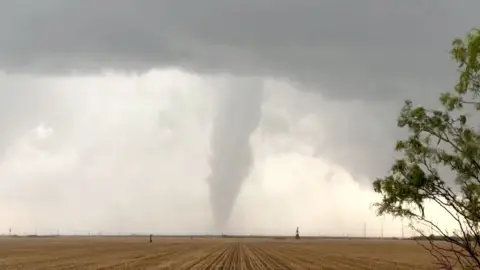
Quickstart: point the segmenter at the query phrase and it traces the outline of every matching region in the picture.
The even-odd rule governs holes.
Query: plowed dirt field
[[[148,237],[58,237],[54,238],[0,238],[0,269],[176,269],[276,269],[383,269],[434,269],[430,255],[412,241],[374,240],[308,240],[240,239],[223,239],[155,238],[153,243],[148,243]]]

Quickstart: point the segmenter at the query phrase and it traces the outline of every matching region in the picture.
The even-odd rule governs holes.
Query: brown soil
[[[353,269],[435,269],[429,253],[425,251],[413,241],[347,240],[294,240],[254,239],[162,238],[154,238],[154,243],[149,243],[148,237],[89,237],[25,238],[0,238],[0,269]]]

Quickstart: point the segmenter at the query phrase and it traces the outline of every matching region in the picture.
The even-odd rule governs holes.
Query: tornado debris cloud
[[[242,185],[245,179],[249,174],[252,163],[252,150],[250,144],[250,136],[255,131],[258,126],[261,115],[262,95],[263,85],[261,81],[256,79],[242,79],[240,80],[235,80],[235,84],[223,90],[220,94],[218,111],[214,120],[211,138],[211,153],[210,166],[211,172],[207,179],[210,189],[210,201],[216,229],[221,233],[225,228],[229,219]]]

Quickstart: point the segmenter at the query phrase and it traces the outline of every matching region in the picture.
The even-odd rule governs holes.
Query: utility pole
[[[401,225],[402,227],[401,226],[402,239],[404,239],[404,228],[403,217],[401,220]]]
[[[383,225],[383,221],[382,219],[381,228],[381,238],[383,241],[383,231],[384,227],[383,229],[384,223]]]

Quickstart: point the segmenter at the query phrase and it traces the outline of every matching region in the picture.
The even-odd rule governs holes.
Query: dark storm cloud
[[[73,69],[87,71],[110,68],[144,69],[163,66],[180,66],[199,72],[214,72],[288,77],[304,85],[297,88],[320,92],[329,98],[362,99],[366,111],[372,112],[368,117],[345,106],[348,117],[331,116],[335,123],[328,132],[334,134],[326,146],[318,146],[318,154],[326,155],[353,170],[375,177],[391,163],[389,154],[398,132],[395,128],[394,120],[403,99],[408,97],[425,104],[436,101],[438,92],[450,90],[455,80],[455,66],[449,58],[448,51],[453,38],[463,36],[471,27],[480,26],[480,2],[476,0],[453,1],[447,0],[347,0],[288,1],[284,0],[247,0],[239,1],[213,0],[133,1],[127,0],[105,1],[81,0],[18,0],[14,1],[0,0],[0,70],[45,73],[65,72]],[[17,99],[15,113],[4,114],[0,119],[3,127],[11,127],[6,134],[14,134],[13,121],[17,121],[15,128],[20,129],[22,115],[35,115],[35,122],[53,117],[44,113],[52,108],[48,97],[36,103],[35,94],[29,93],[30,102]],[[16,92],[10,97],[2,97],[1,103],[10,104],[15,95],[28,96],[2,85],[1,96]],[[371,140],[380,136],[385,141]],[[320,106],[316,102],[311,108]]]
[[[381,98],[406,95],[404,91],[409,90],[416,95],[419,88],[426,89],[450,86],[455,74],[447,54],[452,38],[463,35],[471,28],[480,24],[477,12],[480,8],[480,2],[473,0],[456,1],[438,0],[368,0],[358,1],[334,0],[314,1],[260,0],[229,1],[221,0],[193,1],[157,1],[153,0],[137,1],[122,0],[101,2],[90,0],[72,1],[52,0],[38,1],[28,0],[4,1],[0,13],[0,64],[4,69],[17,71],[58,72],[73,69],[96,69],[105,67],[138,69],[166,65],[179,65],[202,72],[225,72],[261,75],[287,76],[298,81],[310,83],[317,88],[323,86],[329,89],[328,94],[338,97],[363,98]]]

